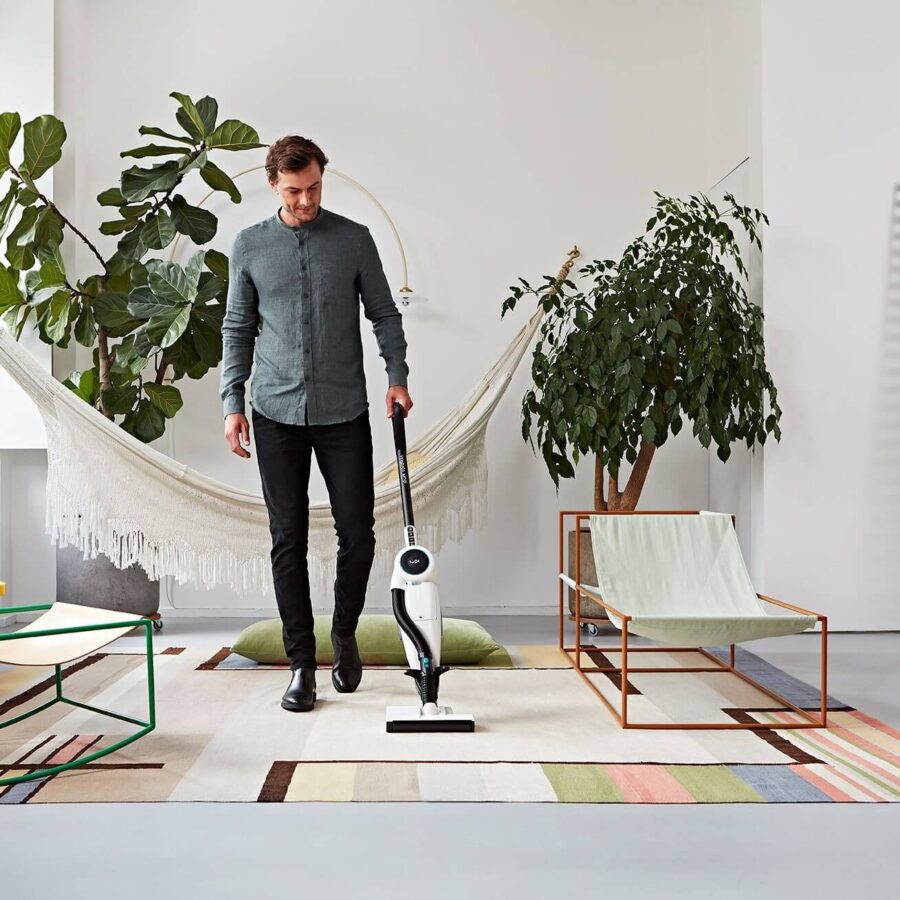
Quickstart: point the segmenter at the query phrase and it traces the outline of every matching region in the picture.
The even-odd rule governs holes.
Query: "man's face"
[[[305,169],[293,171],[279,171],[277,181],[269,182],[273,189],[279,196],[289,224],[301,224],[314,220],[319,212],[322,188],[322,172],[317,161],[313,161]]]

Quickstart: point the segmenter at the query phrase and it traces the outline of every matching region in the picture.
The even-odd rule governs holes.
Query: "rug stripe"
[[[352,793],[352,800],[366,802],[391,801],[418,801],[422,799],[418,779],[417,765],[413,763],[393,762],[362,763],[355,766],[356,770]]]
[[[839,751],[827,748],[825,739],[818,735],[815,740],[797,731],[793,731],[794,740],[800,741],[817,750],[819,755],[827,757],[833,760],[835,764],[850,770],[878,788],[889,793],[894,797],[900,797],[900,792],[881,780],[872,773],[866,770],[867,763],[863,762],[862,766],[852,763],[842,756]],[[884,795],[876,797],[878,799],[885,799]]]
[[[77,757],[92,744],[100,740],[104,736],[100,735],[77,735],[44,762],[48,767],[68,763]]]
[[[839,802],[853,802],[854,798],[827,780],[815,771],[811,766],[798,765],[791,767],[792,770],[834,801]]]
[[[623,798],[616,784],[600,765],[587,764],[581,765],[543,763],[542,768],[559,802],[584,803],[598,803],[621,802]]]
[[[828,729],[827,735],[819,730],[814,739],[822,745],[831,749],[836,753],[843,754],[845,763],[848,759],[867,768],[873,775],[893,785],[897,788],[900,788],[900,774],[894,773],[884,767],[881,760],[854,746],[834,733],[833,729]],[[790,714],[782,712],[774,714],[784,721],[791,722]],[[894,792],[900,797],[900,790]]]
[[[286,792],[294,773],[296,763],[287,761],[274,761],[271,766],[257,798],[258,802],[283,802]]]
[[[354,786],[356,779],[356,765],[352,763],[326,763],[304,763],[296,765],[293,776],[284,796],[285,802],[329,801],[333,802],[354,800]]]
[[[0,703],[0,716],[36,697],[48,689],[57,687],[55,671],[52,675],[23,692]],[[61,678],[63,682],[75,673],[104,659],[106,654],[99,653],[93,654],[66,666],[61,671]]]
[[[865,785],[862,781],[837,766],[830,764],[824,764],[815,767],[817,775],[838,789],[847,792],[856,802],[889,802],[881,795],[876,793]]]
[[[482,778],[485,784],[488,800],[495,802],[556,802],[557,798],[539,763],[482,763],[480,767]]]
[[[462,764],[422,763],[417,766],[417,779],[422,801],[448,801],[483,802],[489,799],[479,765]]]
[[[762,796],[725,765],[713,765],[703,768],[692,766],[668,765],[664,767],[682,784],[697,802],[706,803],[729,802],[765,802]]]
[[[831,797],[797,774],[792,766],[763,766],[749,764],[729,766],[731,770],[768,802],[787,803],[812,802],[832,802]]]
[[[829,732],[840,736],[846,741],[896,767],[900,767],[900,755],[878,744],[874,743],[856,729],[851,729],[831,723],[829,727]]]
[[[890,736],[899,741],[900,741],[900,730],[897,729],[858,710],[849,710],[850,714],[864,723],[871,726],[881,732]]]
[[[602,767],[616,784],[625,802],[634,803],[691,803],[695,800],[686,789],[665,767],[657,765],[627,765],[607,764]]]

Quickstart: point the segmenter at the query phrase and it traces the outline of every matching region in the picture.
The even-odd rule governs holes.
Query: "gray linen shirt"
[[[229,261],[229,288],[222,330],[223,352],[220,386],[225,415],[244,412],[245,385],[255,356],[251,405],[264,416],[286,424],[322,425],[350,421],[368,408],[359,317],[360,298],[366,318],[372,322],[380,353],[385,361],[389,385],[407,386],[406,343],[400,314],[394,302],[369,228],[320,207],[317,217],[309,223],[289,227],[277,214],[237,233]]]

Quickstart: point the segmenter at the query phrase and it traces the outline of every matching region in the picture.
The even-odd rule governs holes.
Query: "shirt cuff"
[[[406,375],[400,373],[388,374],[388,387],[399,386],[404,388],[408,388],[408,383]]]
[[[234,393],[229,395],[223,400],[224,408],[224,413],[223,418],[233,414],[245,414],[245,403],[243,394]]]

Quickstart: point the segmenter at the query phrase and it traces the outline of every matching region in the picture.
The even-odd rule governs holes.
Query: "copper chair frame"
[[[597,594],[584,590],[581,585],[581,540],[575,540],[575,646],[565,646],[565,639],[564,590],[562,579],[558,577],[559,603],[559,648],[565,654],[575,670],[616,719],[622,728],[696,730],[771,730],[773,725],[767,722],[634,722],[628,720],[628,675],[634,673],[732,673],[801,717],[803,721],[773,726],[779,730],[827,727],[827,616],[757,593],[761,600],[804,615],[815,616],[821,627],[820,701],[818,716],[799,707],[737,669],[735,662],[735,644],[731,643],[728,665],[702,647],[628,646],[628,624],[632,618],[613,607]],[[622,620],[621,646],[605,647],[581,644],[581,600],[583,596],[595,601]],[[646,511],[562,510],[559,514],[559,573],[565,572],[564,541],[565,519],[574,516],[576,535],[580,534],[583,521],[597,515],[699,515],[698,510],[650,510]],[[657,667],[632,667],[628,665],[629,652],[689,652],[698,653],[710,660],[715,666]],[[612,672],[619,673],[620,709],[616,709],[592,681],[589,674],[601,675]],[[621,653],[621,666],[582,668],[581,653],[589,651]]]

